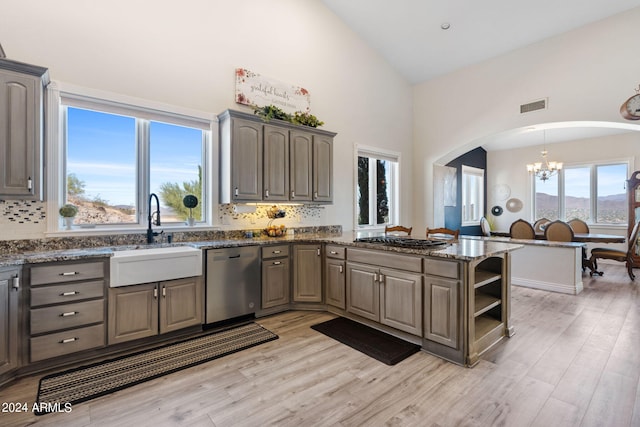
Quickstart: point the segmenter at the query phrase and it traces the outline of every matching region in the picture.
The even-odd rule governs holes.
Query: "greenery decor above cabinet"
[[[44,117],[44,89],[49,83],[48,69],[40,67],[0,58],[0,171],[0,197],[14,199],[42,200],[42,177]]]
[[[220,145],[220,203],[255,202],[263,201],[331,203],[333,198],[333,140],[335,133],[293,124],[279,120],[271,120],[265,124],[258,116],[232,110],[228,110],[219,115]]]

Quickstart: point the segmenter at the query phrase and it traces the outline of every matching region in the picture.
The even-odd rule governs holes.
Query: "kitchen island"
[[[234,238],[206,239],[154,245],[136,244],[96,247],[73,247],[54,249],[50,247],[0,256],[0,267],[22,274],[23,282],[19,288],[10,290],[20,295],[9,315],[21,320],[17,338],[19,353],[18,362],[11,365],[3,379],[39,370],[63,367],[73,363],[87,362],[106,355],[134,351],[139,347],[159,344],[178,335],[192,335],[201,332],[203,327],[190,327],[165,336],[160,335],[118,344],[108,339],[113,324],[106,318],[111,309],[111,294],[126,289],[110,287],[108,268],[109,261],[117,251],[168,246],[189,246],[204,250],[258,245],[262,251],[262,305],[259,301],[255,310],[256,318],[291,309],[324,310],[352,319],[421,345],[423,350],[461,365],[474,366],[481,354],[503,339],[514,334],[510,319],[510,252],[523,246],[512,243],[466,239],[448,242],[428,248],[404,247],[355,241],[359,236],[355,233],[304,233],[276,238]],[[82,327],[98,330],[106,339],[93,342],[90,347],[62,355],[50,350],[44,356],[35,345],[38,339],[53,336],[55,331],[39,331],[30,315],[61,303],[50,301],[35,301],[31,286],[39,286],[42,290],[64,286],[52,282],[32,283],[34,267],[45,272],[52,268],[75,266],[86,267],[96,267],[96,277],[88,281],[96,295],[78,303],[98,305],[105,318],[91,318]],[[265,300],[267,286],[282,285],[283,299]],[[268,268],[272,263],[280,281],[267,281]],[[292,273],[281,274],[289,262],[293,266]],[[68,286],[82,285],[83,281],[76,281]]]

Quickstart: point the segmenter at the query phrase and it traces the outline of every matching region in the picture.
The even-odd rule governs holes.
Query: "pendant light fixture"
[[[537,177],[544,182],[549,179],[555,175],[561,170],[563,166],[562,162],[549,161],[547,157],[548,153],[546,149],[546,130],[543,130],[543,149],[541,153],[542,157],[542,162],[538,162],[527,164],[527,171]]]

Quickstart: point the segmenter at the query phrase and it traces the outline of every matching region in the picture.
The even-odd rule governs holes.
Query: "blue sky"
[[[67,174],[74,173],[85,185],[85,192],[88,198],[99,197],[113,205],[135,205],[136,159],[135,132],[135,118],[127,117],[68,107]],[[159,192],[159,186],[165,182],[178,182],[198,180],[198,167],[202,161],[202,139],[200,130],[156,122],[151,122],[151,167],[150,180],[151,192]]]

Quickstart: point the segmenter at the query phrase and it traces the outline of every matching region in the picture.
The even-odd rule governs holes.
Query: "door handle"
[[[319,248],[317,248],[317,255],[320,256],[321,254],[321,249]]]
[[[16,276],[12,278],[12,287],[14,290],[18,290],[20,285],[20,279],[18,275],[16,275]]]
[[[343,271],[343,267],[341,264],[339,267],[339,271],[342,275]]]
[[[234,189],[234,195],[237,197],[239,195],[239,191],[237,187]]]
[[[240,254],[236,255],[230,256],[227,258],[231,259],[240,258]]]
[[[265,191],[265,197],[267,197],[268,199],[269,195],[269,191],[267,188]]]

